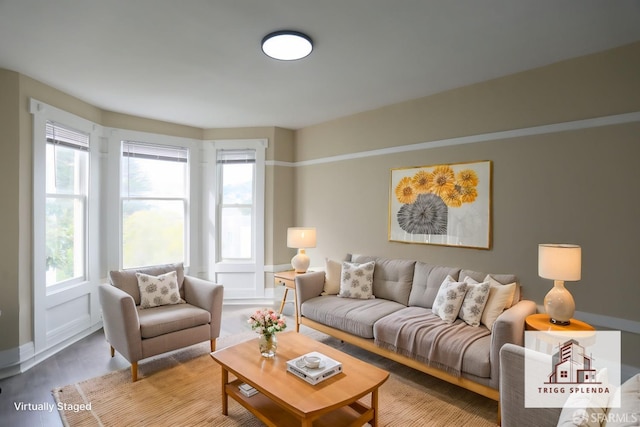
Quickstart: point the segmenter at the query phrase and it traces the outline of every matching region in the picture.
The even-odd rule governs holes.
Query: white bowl
[[[318,368],[320,364],[321,360],[321,358],[317,356],[304,356],[304,361],[307,367],[313,369]]]

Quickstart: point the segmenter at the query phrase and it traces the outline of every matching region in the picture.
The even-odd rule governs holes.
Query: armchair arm
[[[142,358],[142,350],[139,319],[134,300],[132,296],[120,289],[110,284],[99,284],[99,295],[102,311],[104,332],[107,340],[111,346],[130,362],[136,362]]]
[[[319,296],[323,291],[325,279],[325,271],[317,271],[295,276],[295,281],[297,300],[298,308],[297,306],[298,313],[301,313],[301,305],[308,299]]]
[[[491,386],[497,389],[500,370],[500,350],[505,343],[512,343],[521,346],[524,344],[524,336],[525,318],[529,315],[535,313],[537,308],[535,302],[528,300],[522,300],[517,303],[502,313],[496,320],[493,326],[491,337],[490,361],[491,367]]]
[[[221,320],[223,300],[223,286],[209,281],[192,276],[185,276],[183,285],[185,293],[185,298],[186,302],[210,312],[211,318],[211,340],[219,337],[221,326]]]
[[[525,384],[525,348],[514,344],[506,343],[500,351],[500,394],[501,426],[506,427],[539,427],[556,426],[562,408],[525,408],[525,398],[524,394]]]

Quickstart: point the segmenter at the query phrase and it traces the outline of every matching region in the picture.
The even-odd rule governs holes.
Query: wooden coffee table
[[[312,339],[297,332],[278,333],[278,349],[274,359],[266,359],[261,356],[258,346],[257,338],[211,353],[212,358],[222,366],[222,414],[228,415],[228,397],[233,398],[268,426],[280,427],[293,426],[361,426],[368,422],[373,426],[377,426],[378,410],[378,389],[387,380],[389,373]],[[286,371],[286,362],[312,351],[317,351],[342,363],[344,371],[314,386]],[[243,382],[248,383],[260,392],[252,397],[246,397],[239,392],[238,386]],[[358,400],[370,394],[370,405]],[[230,381],[230,373],[236,378]]]

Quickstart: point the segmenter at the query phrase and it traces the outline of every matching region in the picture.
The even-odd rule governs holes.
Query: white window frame
[[[216,192],[217,196],[216,211],[215,215],[216,219],[215,225],[216,229],[222,231],[222,212],[224,208],[229,208],[233,207],[240,208],[251,208],[251,255],[247,258],[242,258],[224,257],[222,253],[222,239],[220,233],[216,233],[216,262],[240,263],[245,262],[249,262],[254,263],[256,258],[256,216],[258,212],[256,204],[257,195],[258,191],[257,186],[257,169],[256,148],[228,149],[222,149],[216,148]],[[224,163],[220,163],[219,155],[226,151],[237,152],[243,152],[252,151],[254,154],[252,176],[252,202],[250,205],[246,204],[230,204],[228,205],[223,202],[224,188],[223,171]]]
[[[82,159],[79,165],[79,182],[80,186],[77,192],[71,193],[50,193],[45,190],[45,200],[50,198],[63,199],[81,202],[83,215],[81,224],[74,224],[81,227],[82,235],[75,234],[76,243],[81,238],[81,251],[77,252],[74,251],[74,257],[76,262],[80,262],[82,273],[71,278],[51,284],[47,285],[48,294],[56,290],[86,281],[87,276],[88,250],[87,246],[88,242],[89,214],[88,208],[89,190],[90,165],[91,161],[90,147],[91,145],[90,134],[86,134],[89,142],[86,152],[86,157]],[[51,125],[54,129],[55,134],[55,128],[63,128],[74,132],[85,133],[77,129],[71,129],[70,126],[48,120],[46,123]],[[49,146],[55,147],[56,143],[52,143],[47,140],[45,147],[45,161],[46,159],[46,151]],[[47,169],[45,163],[45,173],[47,175],[52,172]],[[76,150],[83,152],[78,148],[72,148]],[[46,176],[45,182],[50,177]],[[91,219],[95,221],[96,217]]]
[[[199,275],[201,269],[201,258],[199,249],[201,241],[196,225],[200,223],[200,203],[198,195],[200,194],[200,160],[201,142],[193,139],[151,133],[110,128],[107,132],[109,149],[108,172],[109,179],[107,184],[108,212],[109,217],[107,225],[108,234],[107,251],[107,264],[109,270],[117,270],[122,268],[122,202],[120,184],[121,186],[121,147],[122,141],[129,141],[147,143],[152,145],[184,148],[189,149],[187,189],[187,199],[185,217],[185,258],[184,262],[185,268],[190,274]]]

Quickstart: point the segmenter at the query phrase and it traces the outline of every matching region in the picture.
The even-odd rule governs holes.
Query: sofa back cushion
[[[408,305],[409,297],[411,291],[415,265],[416,261],[411,260],[389,259],[360,255],[352,255],[352,262],[363,263],[371,261],[375,261],[375,266],[373,278],[373,294],[375,297],[397,302],[404,305]]]
[[[487,275],[489,275],[498,282],[504,285],[508,285],[512,283],[516,283],[515,290],[512,300],[505,306],[505,309],[509,308],[513,305],[520,301],[521,295],[520,290],[520,286],[518,280],[516,276],[512,274],[496,274],[479,272],[471,270],[461,270],[459,280],[464,280],[468,276],[480,283],[484,282]]]
[[[183,263],[178,263],[174,264],[170,264],[123,270],[118,271],[116,270],[109,272],[110,281],[112,285],[126,292],[133,297],[136,305],[140,305],[141,299],[136,273],[141,273],[153,276],[158,276],[172,271],[176,271],[180,297],[184,300],[184,290],[183,286],[184,278],[184,268]]]
[[[416,262],[413,277],[413,283],[409,297],[408,305],[417,307],[432,308],[435,299],[440,287],[447,276],[451,276],[454,280],[458,280],[460,271],[459,268],[432,265],[421,262]]]

